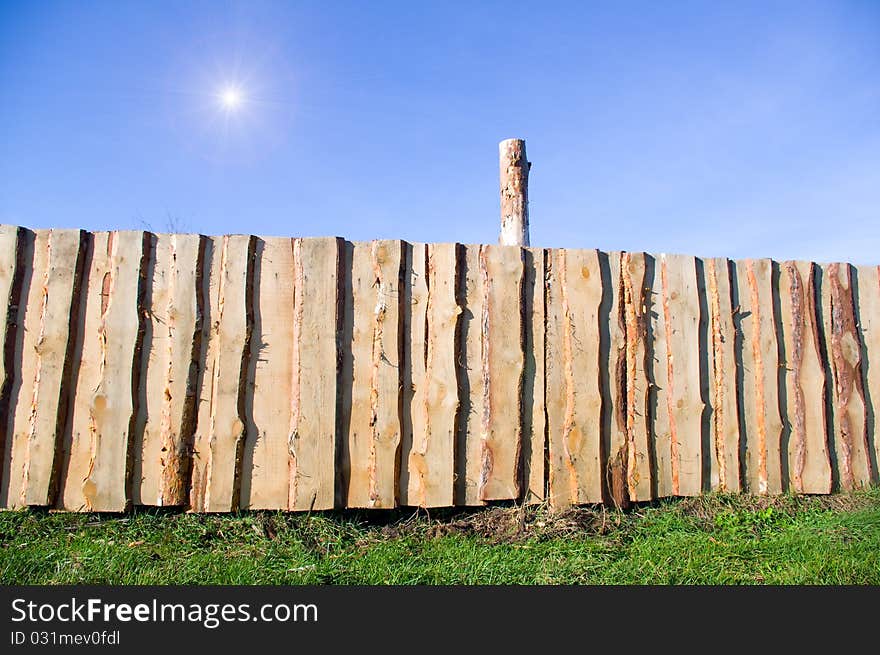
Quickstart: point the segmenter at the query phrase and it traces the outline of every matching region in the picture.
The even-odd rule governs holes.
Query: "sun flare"
[[[240,90],[233,86],[225,86],[219,94],[219,99],[222,107],[228,111],[236,110],[242,104],[243,98]]]

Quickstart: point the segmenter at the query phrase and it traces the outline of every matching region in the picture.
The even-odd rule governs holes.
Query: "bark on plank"
[[[880,439],[877,434],[877,414],[880,407],[880,267],[874,266],[856,266],[858,285],[858,296],[857,301],[862,359],[863,389],[870,419],[867,432],[873,441],[873,462],[876,466],[880,459]],[[875,483],[880,472],[876,468],[873,472]]]
[[[819,340],[815,300],[814,265],[810,262],[789,262],[782,263],[780,274],[780,314],[782,323],[785,357],[786,418],[790,432],[787,452],[782,454],[788,461],[788,484],[795,493],[830,493],[832,479],[826,432],[826,383]]]
[[[224,512],[237,509],[239,501],[238,486],[245,431],[243,404],[245,389],[243,374],[248,353],[252,317],[248,312],[252,263],[255,239],[246,235],[228,235],[211,239],[210,274],[203,277],[208,286],[208,306],[202,337],[207,340],[205,371],[200,392],[197,428],[194,437],[193,469],[190,497],[193,511]]]
[[[349,465],[347,500],[348,507],[391,508],[396,505],[396,485],[401,428],[398,410],[400,379],[399,306],[402,245],[400,241],[376,241],[353,244],[351,273],[352,315],[345,318],[351,321],[351,338],[350,351],[352,359],[351,403],[347,434]]]
[[[866,409],[862,384],[860,341],[855,321],[849,265],[833,263],[823,267],[828,291],[830,296],[830,317],[825,319],[831,323],[826,328],[826,339],[834,382],[833,397],[834,423],[834,439],[840,489],[847,490],[863,487],[871,482],[872,473],[866,426]]]
[[[525,353],[523,387],[523,428],[522,441],[524,449],[523,464],[523,482],[526,488],[522,499],[527,503],[541,503],[546,497],[546,469],[545,465],[546,447],[545,378],[545,250],[536,248],[526,248],[524,281]]]
[[[424,365],[413,364],[413,380],[415,391],[412,400],[412,444],[408,459],[408,483],[407,502],[425,507],[440,507],[453,505],[455,429],[458,400],[455,342],[458,315],[461,311],[456,302],[456,286],[457,272],[455,244],[429,244],[427,248],[427,298],[424,353]],[[418,358],[414,334],[413,361]],[[422,369],[421,377],[416,376],[416,369]],[[413,332],[418,327],[413,321]]]
[[[57,470],[60,463],[61,436],[66,416],[70,359],[69,344],[72,300],[79,292],[79,272],[81,233],[77,230],[38,230],[36,234],[33,261],[33,273],[26,302],[21,368],[22,378],[14,404],[12,435],[13,443],[8,484],[4,484],[3,495],[7,506],[44,506],[52,503],[57,483]]]
[[[483,339],[482,334],[482,323],[485,292],[480,262],[480,245],[467,245],[460,248],[460,265],[459,278],[462,282],[459,297],[462,312],[459,324],[459,335],[460,351],[458,357],[460,388],[459,395],[461,403],[456,448],[456,470],[455,503],[459,505],[477,506],[485,504],[480,497],[480,477],[482,466],[482,427],[484,398],[482,360]]]
[[[737,381],[734,350],[735,334],[732,313],[733,309],[729,275],[729,261],[725,258],[705,259],[706,288],[708,295],[707,301],[710,317],[709,396],[712,410],[711,419],[711,440],[712,452],[710,458],[711,489],[723,492],[737,492],[740,488],[740,476],[739,447],[740,438],[737,401]]]
[[[522,383],[524,362],[521,312],[523,268],[523,253],[521,248],[508,246],[483,246],[481,250],[481,267],[484,278],[483,331],[483,359],[482,364],[484,396],[482,433],[480,496],[483,500],[516,500],[520,494],[520,463],[522,428]]]
[[[66,464],[60,501],[63,508],[70,510],[107,511],[123,511],[129,504],[132,433],[136,417],[137,372],[141,369],[137,360],[141,327],[139,300],[141,291],[141,270],[145,243],[144,232],[94,233],[85,304],[84,323],[81,327],[82,353],[72,411],[70,449]]]
[[[667,385],[666,399],[669,424],[673,495],[697,496],[702,490],[702,449],[701,438],[703,402],[700,394],[699,333],[700,310],[697,286],[695,258],[689,256],[661,255],[662,303],[665,324]]]
[[[295,338],[294,369],[294,416],[292,436],[289,444],[290,488],[289,508],[300,510],[330,509],[334,508],[337,446],[337,377],[339,369],[339,339],[341,304],[338,281],[344,242],[336,238],[303,238],[295,240],[295,307],[294,322]]]
[[[583,503],[597,503],[602,501],[602,477],[600,453],[602,399],[600,393],[599,311],[602,300],[602,284],[597,250],[548,250],[547,359],[547,406],[550,466],[550,503],[556,508]]]
[[[247,509],[287,509],[289,496],[288,443],[291,433],[293,414],[291,399],[293,393],[294,303],[294,241],[290,238],[258,238],[255,248],[253,293],[254,321],[250,347],[250,356],[253,387],[247,391],[251,412],[242,460],[241,507]]]
[[[742,398],[746,444],[744,477],[748,492],[760,494],[777,494],[782,492],[781,465],[781,447],[782,425],[779,407],[777,372],[778,365],[777,332],[773,312],[773,297],[770,259],[737,261],[736,267],[739,296],[739,315],[742,337],[742,370],[743,381]]]
[[[626,481],[629,500],[639,502],[652,499],[651,471],[649,447],[649,383],[646,367],[649,350],[647,335],[646,294],[650,292],[646,284],[646,266],[644,253],[623,253],[621,259],[621,271],[624,325],[625,329],[625,378],[626,384],[625,407],[626,455]]]
[[[154,238],[152,278],[146,281],[151,287],[151,305],[148,310],[145,343],[149,342],[150,352],[143,355],[142,404],[139,408],[139,429],[143,436],[140,452],[139,476],[134,481],[133,495],[135,504],[163,506],[178,506],[186,503],[188,490],[186,486],[190,463],[191,440],[195,424],[196,400],[196,372],[194,359],[197,359],[201,329],[198,301],[198,286],[202,269],[199,235],[161,234]]]

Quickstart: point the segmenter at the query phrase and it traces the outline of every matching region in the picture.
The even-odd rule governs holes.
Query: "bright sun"
[[[231,111],[236,109],[242,104],[242,94],[235,86],[228,86],[223,89],[219,95],[219,98],[222,105],[226,110]]]

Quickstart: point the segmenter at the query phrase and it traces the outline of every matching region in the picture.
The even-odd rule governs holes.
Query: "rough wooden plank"
[[[95,232],[93,239],[83,322],[80,333],[82,342],[78,376],[72,410],[70,446],[62,481],[61,506],[67,510],[123,511],[130,502],[131,438],[136,418],[137,373],[140,369],[137,359],[141,329],[140,313],[141,274],[145,243],[144,232]]]
[[[402,244],[398,241],[376,241],[353,244],[351,276],[352,314],[346,316],[346,322],[351,321],[351,337],[350,350],[352,361],[351,403],[347,437],[348,469],[347,507],[391,508],[396,505],[397,474],[401,429],[399,411],[400,366],[399,315]]]
[[[24,329],[31,286],[40,286],[40,272],[35,273],[35,267],[45,266],[45,248],[35,248],[36,235],[31,230],[11,228],[2,233],[7,260],[3,262],[1,283],[3,318],[3,382],[0,388],[0,451],[2,471],[0,475],[0,507],[16,507],[21,505],[20,496],[24,455],[26,451],[26,438],[16,438],[15,432],[16,414],[29,410],[30,398],[25,398],[25,408],[19,407],[19,396],[27,394],[27,386],[35,377],[32,358],[33,346],[31,335]]]
[[[419,489],[411,471],[410,460],[417,441],[425,431],[424,388],[427,346],[428,306],[428,245],[418,243],[405,246],[404,287],[404,354],[402,384],[402,433],[400,478],[398,490],[400,503],[405,506],[415,506],[421,502],[418,493],[411,494],[411,489]]]
[[[196,410],[196,363],[200,345],[201,323],[198,302],[198,290],[203,263],[200,258],[201,240],[198,235],[162,234],[153,238],[151,275],[148,280],[150,304],[145,327],[142,381],[142,400],[139,407],[139,432],[142,438],[137,454],[140,461],[136,463],[133,496],[135,504],[163,506],[180,506],[187,502],[187,484]]]
[[[810,262],[787,261],[782,264],[780,270],[780,313],[785,359],[784,365],[787,421],[789,432],[787,452],[782,453],[788,464],[788,485],[795,493],[830,493],[832,478],[826,431],[826,381],[819,340],[815,301],[814,265]]]
[[[460,411],[456,449],[456,472],[455,501],[456,505],[476,506],[485,504],[480,495],[480,484],[482,444],[481,440],[484,396],[482,364],[482,323],[484,300],[484,278],[480,269],[480,245],[467,245],[460,248],[459,259],[460,264],[459,277],[460,281],[459,300],[462,312],[459,322],[459,336],[460,350],[458,358]]]
[[[2,493],[7,506],[48,505],[53,502],[61,447],[60,440],[66,417],[68,388],[63,389],[69,378],[70,359],[69,347],[71,302],[78,291],[78,269],[81,235],[79,230],[37,230],[35,239],[32,274],[25,306],[21,369],[22,376],[12,414],[10,474],[4,483]]]
[[[250,344],[250,377],[252,381],[246,396],[250,410],[242,460],[240,507],[244,509],[287,509],[289,493],[288,448],[293,416],[291,400],[293,391],[294,305],[294,243],[292,238],[272,237],[256,239],[253,280],[253,329]]]
[[[546,498],[546,465],[545,359],[545,250],[536,248],[525,248],[524,292],[525,342],[524,350],[525,354],[523,385],[523,482],[525,486],[524,503],[540,503]]]
[[[627,355],[624,290],[621,268],[622,252],[615,251],[600,255],[600,265],[607,265],[603,304],[600,322],[607,332],[602,340],[601,364],[603,393],[606,404],[604,412],[603,438],[604,476],[604,496],[617,507],[627,508],[629,504],[628,466],[627,399]]]
[[[671,462],[673,495],[697,496],[702,490],[702,421],[703,403],[700,392],[699,333],[700,309],[697,289],[696,264],[694,257],[677,255],[661,255],[662,303],[666,330],[667,408],[671,438]]]
[[[626,481],[629,500],[640,502],[652,499],[652,484],[649,445],[650,428],[648,423],[649,411],[649,381],[646,369],[650,350],[647,340],[647,317],[646,297],[650,290],[646,283],[646,257],[644,253],[623,253],[621,257],[621,272],[625,334],[626,393],[625,398],[626,461]]]
[[[456,302],[456,288],[457,272],[455,244],[430,244],[427,248],[427,290],[426,343],[424,353],[424,373],[421,379],[415,377],[416,365],[413,366],[413,381],[416,387],[412,402],[412,447],[408,457],[408,503],[427,507],[449,506],[453,505],[455,429],[458,400],[455,345],[458,315],[462,312]],[[413,347],[413,360],[418,355]]]
[[[600,452],[602,401],[600,391],[599,311],[602,300],[602,284],[597,250],[548,250],[547,347],[547,404],[550,468],[550,503],[557,508],[582,503],[597,503],[602,501],[602,478]]]
[[[709,318],[709,401],[711,405],[711,424],[710,485],[712,490],[724,492],[737,492],[740,488],[739,444],[740,440],[737,401],[737,382],[734,347],[735,341],[729,271],[729,260],[725,258],[711,258],[704,261]]]
[[[0,320],[4,321],[0,327],[0,357],[6,352],[6,337],[9,324],[9,312],[17,259],[17,248],[19,231],[19,227],[8,225],[0,225]],[[0,366],[0,387],[6,387],[10,372],[6,370],[5,361]]]
[[[480,497],[484,500],[516,500],[520,494],[520,464],[522,429],[522,383],[524,362],[521,311],[523,268],[523,253],[521,248],[508,246],[484,246],[481,250],[481,267],[484,278],[483,329],[483,352],[482,367],[484,386],[480,489]]]
[[[738,292],[738,320],[742,338],[741,362],[743,386],[741,393],[745,433],[744,480],[747,492],[761,494],[777,494],[782,491],[781,470],[781,450],[782,424],[779,407],[777,371],[778,364],[777,333],[773,311],[773,297],[770,259],[737,261],[736,268]]]
[[[858,286],[857,295],[857,306],[862,356],[863,391],[868,412],[868,435],[873,444],[873,471],[875,483],[880,472],[877,467],[880,462],[880,438],[877,433],[877,414],[880,407],[880,266],[857,266],[856,273]]]
[[[647,372],[650,386],[648,400],[651,420],[650,449],[653,456],[652,493],[659,498],[674,496],[672,454],[672,429],[669,410],[668,355],[666,316],[664,309],[661,261],[651,258],[651,271],[650,280],[646,269],[646,283],[650,282],[651,292],[646,295],[646,310],[648,318],[649,335],[652,351]]]
[[[854,313],[850,269],[849,265],[833,263],[823,267],[830,300],[830,318],[825,335],[834,383],[833,391],[834,439],[839,485],[843,491],[862,487],[870,483],[873,475],[866,426],[866,410],[862,385],[861,360],[861,348]]]
[[[339,336],[342,312],[338,281],[344,242],[337,238],[304,238],[295,240],[294,386],[293,395],[294,411],[292,437],[289,446],[290,497],[288,503],[289,509],[310,510],[330,509],[334,507],[337,446],[337,377],[339,370]]]
[[[245,418],[243,409],[245,390],[244,377],[253,320],[249,301],[255,238],[245,235],[229,235],[211,238],[210,273],[203,282],[208,285],[208,308],[202,338],[207,340],[205,371],[200,392],[197,428],[193,438],[193,466],[190,499],[194,511],[225,512],[237,509],[239,501],[240,467],[245,435]]]

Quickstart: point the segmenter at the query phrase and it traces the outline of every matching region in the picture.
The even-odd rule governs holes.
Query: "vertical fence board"
[[[139,430],[143,435],[139,453],[140,463],[134,470],[140,473],[133,482],[133,497],[136,504],[164,506],[184,505],[187,498],[186,479],[188,475],[192,432],[195,426],[196,394],[193,362],[201,329],[197,296],[198,284],[200,239],[198,235],[162,234],[155,237],[152,261],[152,278],[146,281],[151,287],[143,357],[142,403],[139,409]]]
[[[671,461],[673,494],[684,496],[698,495],[701,491],[702,461],[701,439],[703,402],[700,393],[700,368],[698,351],[700,310],[697,286],[695,257],[676,255],[661,255],[662,307],[665,321],[667,385],[666,400],[671,439]]]
[[[788,485],[794,491],[800,493],[828,493],[831,489],[831,471],[826,432],[826,382],[819,341],[815,301],[814,266],[811,262],[798,262],[788,261],[781,265],[779,295],[785,358],[784,364],[787,424],[789,433],[787,450],[781,454],[788,464]]]
[[[213,238],[211,263],[208,284],[209,306],[209,324],[205,326],[208,343],[194,446],[191,503],[195,511],[222,512],[238,509],[239,471],[245,435],[245,420],[242,409],[244,393],[244,366],[248,353],[252,317],[248,313],[252,264],[255,239],[246,235],[228,235]]]
[[[459,324],[460,329],[458,358],[460,389],[460,403],[458,433],[456,445],[456,486],[455,501],[457,505],[479,506],[485,504],[480,495],[480,477],[482,465],[482,424],[484,413],[484,397],[482,361],[483,346],[484,280],[480,263],[481,245],[467,245],[460,248],[461,281],[460,300],[462,312]]]
[[[880,266],[857,266],[858,296],[856,302],[862,348],[863,391],[868,411],[868,434],[873,443],[873,472],[875,483],[880,473],[877,466],[880,461],[880,441],[877,437],[877,410],[880,406]]]
[[[412,340],[412,379],[415,389],[411,404],[412,426],[412,443],[408,458],[408,504],[430,507],[452,506],[453,502],[454,480],[456,414],[458,403],[458,390],[456,374],[456,340],[457,318],[461,311],[456,302],[457,267],[456,262],[457,244],[429,244],[427,248],[427,262],[426,267],[427,285],[425,301],[427,305],[424,324],[414,316],[421,313],[413,306]],[[420,344],[418,327],[423,327],[426,341]],[[417,299],[415,287],[412,292],[412,301],[414,306]],[[414,362],[422,355],[424,364]],[[412,254],[415,260],[417,245]]]
[[[525,248],[524,292],[525,350],[523,393],[523,426],[522,441],[525,451],[523,457],[523,483],[525,487],[523,498],[526,503],[542,502],[546,497],[545,480],[546,471],[545,464],[545,433],[546,427],[545,402],[545,250],[536,248]]]
[[[398,403],[400,380],[399,351],[399,309],[400,289],[399,282],[402,249],[400,241],[376,241],[353,244],[351,276],[352,314],[350,319],[352,371],[350,416],[348,420],[347,447],[349,473],[346,505],[353,507],[389,508],[396,505],[396,479],[401,431]]]
[[[652,422],[651,426],[650,445],[653,462],[653,476],[652,492],[658,497],[663,498],[675,495],[673,483],[672,444],[672,428],[668,409],[669,405],[668,351],[666,317],[661,258],[653,260],[653,276],[651,281],[651,291],[646,297],[649,304],[648,313],[652,354],[649,360],[648,374],[651,386],[648,400]]]
[[[404,360],[402,388],[402,431],[400,478],[398,492],[401,505],[415,506],[420,504],[418,472],[411,470],[411,459],[416,447],[416,438],[420,439],[426,430],[425,395],[424,387],[427,345],[428,310],[428,271],[427,262],[428,245],[417,243],[405,247],[404,289]]]
[[[38,323],[40,292],[47,263],[46,232],[37,234],[21,228],[13,252],[13,262],[9,279],[9,293],[4,296],[7,306],[4,325],[4,366],[7,371],[3,386],[0,426],[3,435],[2,470],[0,477],[0,507],[16,508],[22,505],[22,487],[27,447],[27,426],[32,400],[32,391],[36,374],[34,366],[36,362],[35,352],[36,332],[28,330],[27,322]]]
[[[483,246],[481,253],[481,266],[484,277],[483,334],[483,358],[484,396],[481,457],[480,496],[483,500],[509,500],[518,498],[520,493],[520,463],[522,428],[522,383],[524,362],[521,313],[523,268],[523,253],[520,247]]]
[[[600,457],[601,419],[599,324],[599,312],[603,293],[598,254],[595,250],[552,250],[547,252],[550,277],[548,288],[547,333],[547,404],[550,459],[550,502],[555,507],[563,507],[573,504],[602,502],[602,477]]]
[[[739,310],[737,317],[740,327],[742,343],[740,367],[743,382],[741,397],[744,416],[745,438],[744,480],[747,492],[759,494],[777,494],[782,491],[780,454],[782,431],[777,382],[778,355],[773,307],[772,273],[770,259],[738,261],[736,265]]]
[[[21,382],[14,400],[15,408],[10,417],[15,421],[11,430],[12,444],[9,474],[3,485],[2,495],[7,506],[50,505],[54,491],[60,447],[59,440],[66,416],[66,384],[69,377],[69,335],[71,303],[78,286],[77,277],[81,235],[79,230],[38,230],[35,237],[32,276],[25,308],[21,366]]]
[[[711,420],[711,489],[726,492],[737,492],[740,488],[740,468],[739,455],[740,437],[737,401],[737,381],[734,346],[735,340],[729,272],[729,261],[725,258],[712,258],[705,261],[706,286],[708,294],[707,303],[710,315],[710,334],[709,345],[711,352],[709,359],[709,397],[712,409]]]
[[[295,303],[294,429],[290,446],[290,509],[311,510],[329,509],[334,507],[337,451],[337,378],[339,362],[339,340],[340,316],[339,269],[344,245],[340,238],[304,238],[296,240],[294,257],[296,270]]]
[[[611,252],[606,255],[600,255],[600,263],[607,256],[608,272],[607,286],[603,290],[608,313],[600,315],[600,323],[607,327],[607,339],[604,343],[600,366],[603,371],[604,398],[608,401],[603,413],[603,456],[606,460],[603,468],[605,496],[617,506],[625,506],[629,503],[628,478],[627,385],[627,357],[624,292],[621,259],[625,254],[618,252]]]
[[[833,263],[823,267],[825,281],[830,297],[830,310],[826,317],[826,340],[833,378],[834,439],[840,489],[846,490],[862,487],[872,480],[871,464],[866,429],[866,408],[863,395],[861,365],[861,348],[854,315],[852,287],[849,265]]]
[[[253,380],[247,404],[251,409],[251,420],[247,421],[247,434],[243,452],[240,507],[244,509],[287,509],[289,493],[288,445],[292,429],[293,411],[291,400],[293,394],[294,302],[294,243],[292,238],[275,237],[256,240],[253,279],[254,316],[250,347],[250,358]]]
[[[650,346],[647,340],[647,320],[646,296],[649,292],[646,280],[646,257],[644,253],[623,253],[621,262],[626,352],[626,412],[625,421],[627,445],[627,488],[629,499],[633,501],[644,501],[652,499],[652,478],[649,445],[650,428],[648,424],[649,412],[649,381],[647,369]]]
[[[61,503],[64,509],[98,511],[123,511],[130,501],[130,462],[133,430],[136,417],[137,372],[141,366],[135,361],[141,328],[140,319],[141,260],[144,254],[144,234],[140,232],[105,232],[93,234],[91,266],[89,270],[84,322],[81,333],[82,355],[72,411],[72,441],[65,471]]]

